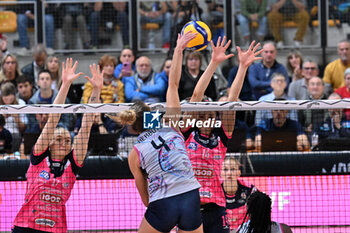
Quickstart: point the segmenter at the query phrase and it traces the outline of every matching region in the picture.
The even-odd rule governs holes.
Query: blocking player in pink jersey
[[[225,158],[221,172],[221,176],[223,179],[223,187],[226,199],[226,208],[227,216],[231,231],[234,232],[242,223],[247,211],[246,208],[246,203],[249,197],[256,189],[253,185],[249,185],[239,179],[241,172],[240,168],[241,166],[238,160],[233,157],[227,156]]]
[[[60,118],[61,114],[50,114],[47,122],[33,149],[30,159],[30,165],[27,172],[27,188],[24,203],[16,217],[14,223],[13,233],[32,233],[47,232],[62,233],[67,232],[66,211],[65,205],[70,195],[75,182],[77,172],[83,165],[87,150],[91,127],[93,123],[94,113],[86,113],[83,118],[81,129],[75,138],[72,146],[70,134],[65,128],[56,128],[58,122]],[[67,59],[66,63],[62,63],[62,84],[58,94],[53,104],[64,104],[69,89],[74,80],[75,80],[84,73],[75,73],[78,62],[73,63],[73,59]],[[93,65],[90,68],[93,78],[85,77],[93,86],[93,90],[90,98],[89,103],[99,103],[100,97],[100,93],[103,83],[103,71],[101,74],[99,66]]]
[[[214,127],[193,127],[183,129],[183,133],[186,140],[186,147],[197,179],[202,186],[200,190],[202,218],[203,218],[203,228],[205,233],[220,233],[229,232],[229,227],[226,216],[225,207],[226,205],[225,196],[221,186],[222,182],[220,175],[223,162],[226,155],[227,147],[227,140],[231,137],[235,123],[235,112],[221,112],[217,114],[216,112],[205,111],[200,113],[196,112],[187,113],[186,115],[191,115],[191,119],[204,122],[210,119],[221,121],[221,126],[216,128]],[[206,70],[198,82],[191,98],[189,102],[198,102],[202,101],[206,89],[214,72],[220,63],[233,56],[233,54],[227,55],[225,53],[231,42],[230,40],[225,46],[226,36],[222,39],[219,37],[216,47],[211,41],[212,50],[212,58]],[[241,90],[246,72],[250,64],[262,58],[257,56],[264,50],[257,51],[260,43],[254,46],[254,40],[247,51],[243,52],[237,47],[239,62],[239,69],[236,77],[230,89],[227,102],[237,101]]]

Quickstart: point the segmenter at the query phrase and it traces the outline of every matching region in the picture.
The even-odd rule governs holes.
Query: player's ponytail
[[[117,122],[120,123],[125,126],[127,125],[131,125],[132,129],[139,133],[143,132],[144,131],[143,124],[143,118],[144,112],[151,111],[150,107],[142,101],[141,100],[137,100],[130,108],[129,110],[125,110],[121,112],[118,113],[117,116],[107,115],[108,117]]]
[[[136,112],[134,110],[130,109],[131,110],[125,110],[121,112],[118,114],[119,122],[123,125],[130,125],[134,124],[134,123],[136,120]]]

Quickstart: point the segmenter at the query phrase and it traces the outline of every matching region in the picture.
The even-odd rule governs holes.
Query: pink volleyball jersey
[[[238,181],[238,187],[235,195],[229,195],[225,192],[226,202],[226,210],[227,216],[231,230],[237,229],[242,223],[243,225],[243,220],[246,214],[246,207],[245,205],[250,194],[256,191],[256,188],[252,185],[248,185],[241,181]],[[248,221],[248,218],[245,220]]]
[[[183,133],[186,140],[186,146],[189,157],[191,161],[195,176],[201,185],[200,192],[201,203],[215,203],[220,206],[225,207],[225,196],[221,184],[222,184],[222,180],[220,176],[221,170],[225,156],[226,156],[228,136],[223,128],[215,128],[209,137],[201,135],[198,128],[190,128]]]
[[[23,205],[16,217],[14,223],[15,226],[34,229],[42,231],[60,233],[67,232],[66,213],[66,209],[65,205],[71,193],[74,184],[76,180],[76,173],[79,168],[75,160],[74,151],[72,151],[67,155],[63,161],[52,161],[51,158],[50,150],[46,149],[43,153],[37,154],[32,153],[30,161],[31,162],[27,172],[27,188]]]

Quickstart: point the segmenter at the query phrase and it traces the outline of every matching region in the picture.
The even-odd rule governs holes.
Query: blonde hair
[[[2,83],[8,80],[5,74],[4,64],[8,57],[10,57],[15,61],[16,65],[15,71],[16,73],[15,77],[17,77],[21,75],[22,74],[19,68],[18,60],[17,60],[16,56],[15,56],[11,54],[6,54],[2,59],[1,64],[0,79],[0,83]]]
[[[116,116],[106,115],[109,117],[113,120],[120,123],[125,126],[127,125],[131,125],[132,129],[136,131],[137,132],[142,132],[146,130],[143,127],[143,113],[151,110],[149,106],[142,101],[140,100],[136,100],[133,106],[131,106],[129,110],[125,110],[121,112],[119,112]]]
[[[235,158],[231,156],[226,156],[224,160],[225,161],[230,161],[230,164],[232,164],[232,162],[233,162],[239,166],[240,167],[241,167],[241,163]]]

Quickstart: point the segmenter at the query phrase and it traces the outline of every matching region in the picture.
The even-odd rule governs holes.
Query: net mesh
[[[349,183],[350,158],[349,154],[350,124],[347,112],[349,100],[325,100],[317,101],[226,102],[181,103],[183,112],[178,122],[164,122],[173,127],[180,125],[184,136],[187,153],[190,159],[195,176],[201,185],[200,194],[202,203],[215,203],[219,206],[227,207],[227,219],[222,224],[228,223],[232,231],[238,228],[246,214],[246,203],[250,195],[258,190],[269,195],[272,201],[272,220],[289,225],[294,232],[346,232],[350,231],[348,210],[350,206]],[[136,232],[146,211],[136,187],[135,182],[128,166],[128,156],[134,145],[138,135],[131,126],[123,127],[120,123],[113,120],[116,113],[130,108],[131,104],[85,104],[83,105],[29,105],[23,106],[13,105],[1,106],[3,125],[0,137],[0,149],[2,154],[0,180],[0,232],[10,232],[13,226],[29,227],[51,232],[104,232]],[[32,149],[49,117],[57,113],[62,113],[58,126],[68,129],[57,133],[49,144],[34,147],[42,149],[33,154]],[[143,116],[143,127],[156,128],[164,123],[160,115],[166,109],[164,104],[150,104],[152,110]],[[63,163],[54,159],[53,153],[65,153],[66,144],[70,150],[71,142],[75,149],[82,145],[86,145],[86,158],[82,167],[77,153],[64,157]],[[82,135],[81,145],[77,145],[79,132],[84,126],[83,115],[93,114],[93,124],[90,135]],[[154,145],[148,144],[149,148],[156,148],[159,153],[169,144],[161,144],[161,139],[154,139]],[[167,170],[170,165],[163,162],[159,162]],[[209,205],[203,205],[204,211]],[[22,122],[26,127],[20,128]]]

